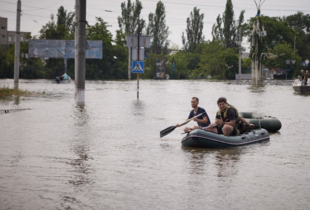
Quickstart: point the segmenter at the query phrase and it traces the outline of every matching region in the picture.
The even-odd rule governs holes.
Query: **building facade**
[[[4,46],[7,45],[7,18],[0,17],[0,45]]]
[[[7,45],[14,44],[15,42],[15,38],[16,32],[14,31],[8,31],[7,29],[8,23],[8,19],[3,17],[0,17],[0,45],[5,46],[9,46]],[[20,32],[20,41],[26,41],[27,34],[31,33],[29,32]]]

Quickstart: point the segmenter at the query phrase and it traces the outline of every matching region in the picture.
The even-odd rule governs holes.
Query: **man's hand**
[[[178,123],[175,127],[180,127]]]
[[[253,124],[249,124],[250,127],[254,128],[256,126]]]
[[[195,117],[194,116],[193,121],[197,122],[197,118]]]
[[[215,124],[222,125],[220,124],[224,124],[223,123],[222,119],[217,119],[216,117],[215,122]]]

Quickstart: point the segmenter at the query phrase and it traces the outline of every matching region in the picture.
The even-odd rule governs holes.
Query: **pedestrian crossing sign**
[[[132,73],[144,73],[144,61],[133,61],[132,64]]]

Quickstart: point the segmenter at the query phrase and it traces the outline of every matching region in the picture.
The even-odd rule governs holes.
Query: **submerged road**
[[[159,209],[206,209],[210,210],[227,209],[310,209],[310,150],[309,129],[310,121],[309,108],[310,96],[296,95],[291,86],[267,86],[260,88],[252,88],[248,85],[235,85],[222,82],[209,82],[204,80],[166,81],[140,80],[140,100],[136,100],[136,81],[86,81],[85,108],[75,106],[74,93],[74,84],[53,84],[47,80],[20,80],[19,88],[25,90],[46,93],[39,97],[21,98],[17,104],[12,101],[0,101],[0,110],[28,108],[32,109],[13,113],[0,114],[0,209]],[[191,110],[190,100],[194,95],[200,99],[200,105],[208,112],[210,119],[214,120],[217,109],[216,101],[220,96],[224,96],[241,111],[253,111],[276,117],[282,122],[282,129],[277,133],[271,134],[270,141],[246,146],[224,149],[205,149],[185,148],[181,147],[182,129],[178,128],[163,138],[159,138],[159,132],[165,128],[184,121]],[[0,86],[13,87],[13,80],[0,80]],[[191,121],[190,126],[196,125]]]

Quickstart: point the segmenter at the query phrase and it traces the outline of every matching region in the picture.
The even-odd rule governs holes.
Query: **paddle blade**
[[[165,129],[160,132],[160,138],[161,138],[166,135],[172,132],[176,127],[177,126],[171,126]]]

